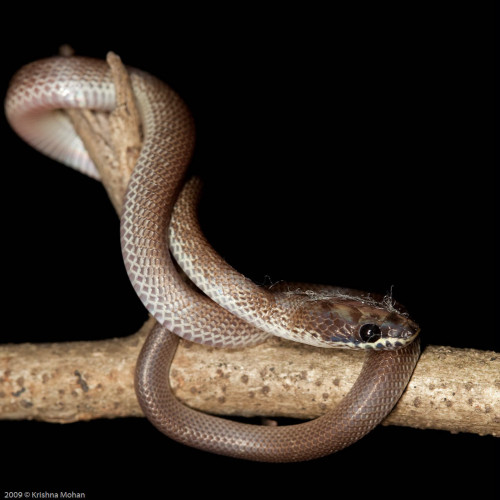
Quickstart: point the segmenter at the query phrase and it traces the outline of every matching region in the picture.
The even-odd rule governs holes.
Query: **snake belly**
[[[191,446],[215,453],[252,460],[279,462],[308,460],[335,452],[353,443],[372,429],[389,413],[406,387],[419,355],[416,325],[392,307],[351,296],[330,295],[310,301],[296,293],[267,295],[266,318],[258,318],[251,286],[238,274],[225,281],[232,290],[223,297],[208,297],[197,292],[180,277],[171,258],[166,236],[173,210],[194,146],[194,126],[189,110],[174,91],[151,75],[135,69],[130,69],[131,81],[143,125],[144,143],[136,166],[131,176],[120,219],[122,252],[128,275],[141,301],[158,322],[146,340],[138,360],[136,372],[136,390],[139,402],[148,419],[161,431],[172,438]],[[367,356],[361,373],[348,394],[334,410],[311,422],[275,428],[243,424],[197,412],[179,403],[172,394],[168,382],[168,372],[179,337],[217,347],[241,347],[261,342],[271,334],[326,347],[367,348]],[[36,149],[95,178],[99,175],[65,115],[57,110],[71,108],[110,111],[115,105],[114,88],[108,67],[104,61],[78,57],[55,57],[32,63],[22,68],[13,78],[5,102],[6,115],[13,129]],[[273,310],[290,313],[291,319],[277,322],[269,316]],[[185,261],[194,282],[204,270],[193,271],[193,257],[189,256]],[[172,241],[180,248],[189,243],[176,241],[174,234]],[[234,302],[242,303],[243,314],[235,309]],[[209,254],[195,259],[209,263]]]

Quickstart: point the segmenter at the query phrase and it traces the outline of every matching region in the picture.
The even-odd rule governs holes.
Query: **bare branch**
[[[92,112],[88,110],[66,110],[74,126],[84,143],[89,155],[98,169],[103,183],[115,209],[119,213],[131,173],[140,151],[141,143],[141,125],[128,74],[119,57],[110,52],[107,57],[107,61],[111,68],[116,90],[116,108],[110,113]]]
[[[181,341],[170,374],[170,383],[179,399],[188,405],[206,412],[228,415],[315,418],[337,404],[353,384],[361,368],[364,353],[346,350],[325,350],[274,338],[261,345],[240,350],[223,350]],[[138,333],[126,338],[101,341],[42,344],[16,344],[0,346],[0,419],[32,419],[63,423],[92,419],[142,415],[135,396],[133,378],[136,360],[143,341],[153,322],[149,320]],[[395,409],[386,420],[385,424],[448,430],[454,432],[500,435],[500,356],[494,352],[430,346],[424,351],[406,391]]]

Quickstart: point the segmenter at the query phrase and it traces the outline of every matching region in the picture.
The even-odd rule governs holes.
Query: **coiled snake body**
[[[128,187],[121,218],[121,243],[125,266],[136,292],[148,310],[158,321],[143,346],[137,365],[136,392],[143,411],[155,426],[170,437],[194,447],[221,454],[260,461],[298,461],[320,457],[346,447],[370,431],[388,414],[406,387],[419,355],[418,328],[393,302],[377,300],[367,294],[329,287],[283,285],[272,291],[257,286],[239,274],[219,257],[205,240],[197,224],[195,208],[199,187],[197,180],[187,182],[172,213],[194,145],[194,129],[191,115],[178,95],[157,79],[138,70],[130,69],[131,81],[143,124],[144,143]],[[168,384],[168,370],[176,348],[178,337],[219,347],[240,347],[259,343],[271,334],[317,346],[367,349],[367,357],[360,376],[348,394],[334,410],[311,422],[277,428],[249,425],[203,414],[182,405],[174,397]],[[105,61],[74,57],[55,57],[27,65],[14,76],[5,103],[7,117],[18,134],[40,151],[93,177],[99,176],[67,118],[55,110],[69,108],[111,110],[115,105],[114,87]],[[170,256],[170,250],[189,277],[206,295],[198,293],[180,277]],[[166,236],[170,226],[169,247]]]

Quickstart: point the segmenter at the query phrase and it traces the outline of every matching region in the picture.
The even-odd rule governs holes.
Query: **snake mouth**
[[[414,341],[420,332],[420,328],[413,321],[409,320],[409,325],[399,336],[392,339],[386,339],[385,348],[388,349],[397,349],[408,346],[410,344]],[[391,348],[390,346],[386,344],[390,344]]]
[[[416,323],[409,319],[408,320],[407,328],[403,334],[403,338],[409,339],[413,340],[420,332],[420,328]]]

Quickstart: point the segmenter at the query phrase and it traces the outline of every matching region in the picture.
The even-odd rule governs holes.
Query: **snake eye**
[[[359,333],[360,337],[363,342],[373,343],[380,339],[381,335],[381,330],[377,325],[373,324],[365,324],[359,328]]]

